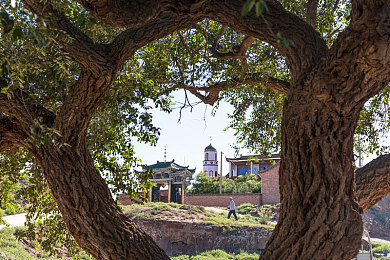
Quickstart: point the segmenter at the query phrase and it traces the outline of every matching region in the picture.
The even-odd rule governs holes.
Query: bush
[[[212,251],[208,251],[197,254],[192,256],[184,255],[175,257],[171,257],[172,260],[234,260],[255,260],[259,259],[259,254],[253,253],[248,253],[244,251],[239,251],[238,253],[234,254],[229,254],[222,250],[210,250]]]
[[[252,210],[256,210],[257,209],[257,205],[250,204],[248,203],[244,203],[237,207],[237,212],[240,214],[244,214],[242,215],[249,214]]]
[[[29,260],[35,259],[37,258],[33,257],[26,251],[24,249],[18,242],[17,236],[14,234],[24,232],[22,231],[26,229],[23,227],[14,227],[12,228],[4,228],[0,230],[0,251],[4,253],[7,258],[3,258],[6,259],[20,259]],[[55,258],[50,258],[47,256],[39,258],[43,260],[46,259],[53,259]]]
[[[234,180],[226,178],[222,178],[222,193],[260,193],[261,187],[261,183],[258,181],[256,176],[251,174],[247,174],[244,176],[240,176]],[[219,177],[207,177],[205,173],[200,173],[195,177],[195,182],[192,187],[188,192],[194,194],[215,194],[219,193],[220,181]]]
[[[191,257],[190,259],[193,260],[221,260],[232,259],[232,256],[224,251],[219,249],[217,250],[213,250],[204,252],[196,256]]]
[[[383,253],[383,252],[386,248],[390,253],[390,243],[384,243],[376,242],[372,242],[372,246],[373,250],[372,248],[373,253]]]

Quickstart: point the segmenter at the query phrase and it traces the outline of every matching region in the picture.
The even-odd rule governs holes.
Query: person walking
[[[230,217],[233,213],[234,218],[235,216],[236,221],[238,220],[237,216],[235,212],[235,208],[236,209],[235,203],[232,197],[230,197],[230,203],[228,207],[229,208],[228,219],[230,219]]]

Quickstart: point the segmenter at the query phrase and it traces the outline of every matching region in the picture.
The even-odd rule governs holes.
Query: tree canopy
[[[172,104],[170,93],[180,89],[199,98],[205,104],[218,106],[219,102],[230,102],[235,108],[228,126],[236,130],[237,147],[249,147],[264,154],[280,150],[281,156],[280,179],[281,217],[263,255],[262,259],[351,259],[359,248],[362,225],[360,214],[390,192],[390,155],[383,155],[354,174],[354,158],[368,152],[382,154],[389,152],[389,148],[380,144],[389,129],[389,42],[390,5],[385,0],[317,1],[264,0],[228,1],[124,1],[89,0],[69,1],[13,0],[1,2],[0,83],[0,145],[2,181],[16,184],[19,177],[27,174],[32,176],[33,184],[26,192],[33,203],[31,210],[49,212],[54,210],[53,219],[65,224],[69,242],[72,236],[81,247],[98,259],[168,259],[161,249],[141,230],[121,213],[113,200],[109,189],[134,193],[136,186],[148,187],[147,176],[131,173],[137,162],[132,145],[133,140],[156,143],[160,129],[151,122],[150,104],[169,112]],[[193,106],[185,99],[183,108]],[[9,186],[2,188],[3,194]]]
[[[223,177],[222,180],[222,193],[260,193],[261,189],[261,184],[256,175],[249,174],[245,174],[247,175],[240,176],[235,179],[230,179]],[[207,194],[212,193],[216,194],[219,193],[220,181],[219,177],[207,177],[205,173],[201,172],[202,173],[197,174],[191,188],[190,188],[189,192],[195,194]]]

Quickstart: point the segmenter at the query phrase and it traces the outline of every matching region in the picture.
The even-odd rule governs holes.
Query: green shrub
[[[204,252],[191,256],[185,255],[173,257],[170,258],[173,260],[234,260],[255,260],[259,259],[259,254],[253,253],[249,253],[240,250],[238,253],[234,254],[229,254],[222,250],[213,250]]]
[[[258,260],[259,258],[259,254],[255,253],[249,253],[245,251],[240,251],[239,253],[234,256],[234,260]]]
[[[236,229],[238,228],[232,227],[223,227],[222,232],[222,234],[238,234],[236,235],[240,234],[240,230]]]
[[[257,205],[250,204],[248,203],[244,203],[237,207],[237,213],[245,215],[245,214],[249,214],[252,210],[256,210],[257,206]]]
[[[26,251],[24,249],[18,242],[18,240],[15,234],[16,233],[20,233],[26,228],[22,227],[14,227],[10,228],[4,228],[0,230],[0,251],[4,253],[5,254],[7,258],[4,259],[20,259],[29,260],[36,259],[36,258],[32,256]],[[46,256],[42,256],[40,259],[44,260],[45,259],[56,259]]]
[[[188,255],[180,255],[182,256],[172,257],[170,258],[173,260],[190,260],[190,256]]]
[[[383,253],[383,252],[386,248],[390,253],[390,243],[384,243],[376,242],[372,242],[372,245],[373,249],[372,248],[373,253]]]
[[[251,174],[247,174],[244,176],[240,176],[234,180],[226,178],[222,178],[222,193],[260,193],[261,188],[261,184],[258,180],[256,176]],[[219,193],[220,181],[219,177],[207,177],[205,173],[200,173],[195,177],[195,182],[192,187],[188,192],[194,194],[215,194]]]
[[[193,256],[189,259],[194,260],[221,260],[232,259],[232,256],[224,251],[217,249],[219,250],[215,250],[207,251],[195,256]]]

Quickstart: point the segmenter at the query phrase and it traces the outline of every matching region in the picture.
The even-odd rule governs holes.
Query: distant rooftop
[[[196,168],[192,169],[189,169],[189,166],[181,166],[177,164],[173,161],[176,161],[174,160],[166,162],[161,162],[157,161],[157,163],[150,165],[144,165],[142,166],[143,170],[147,170],[145,169],[150,168],[153,170],[161,170],[169,168],[172,168],[173,171],[180,171],[187,170],[193,174],[195,173]]]
[[[216,150],[211,144],[209,145],[204,149],[207,150],[212,150],[216,151]]]

